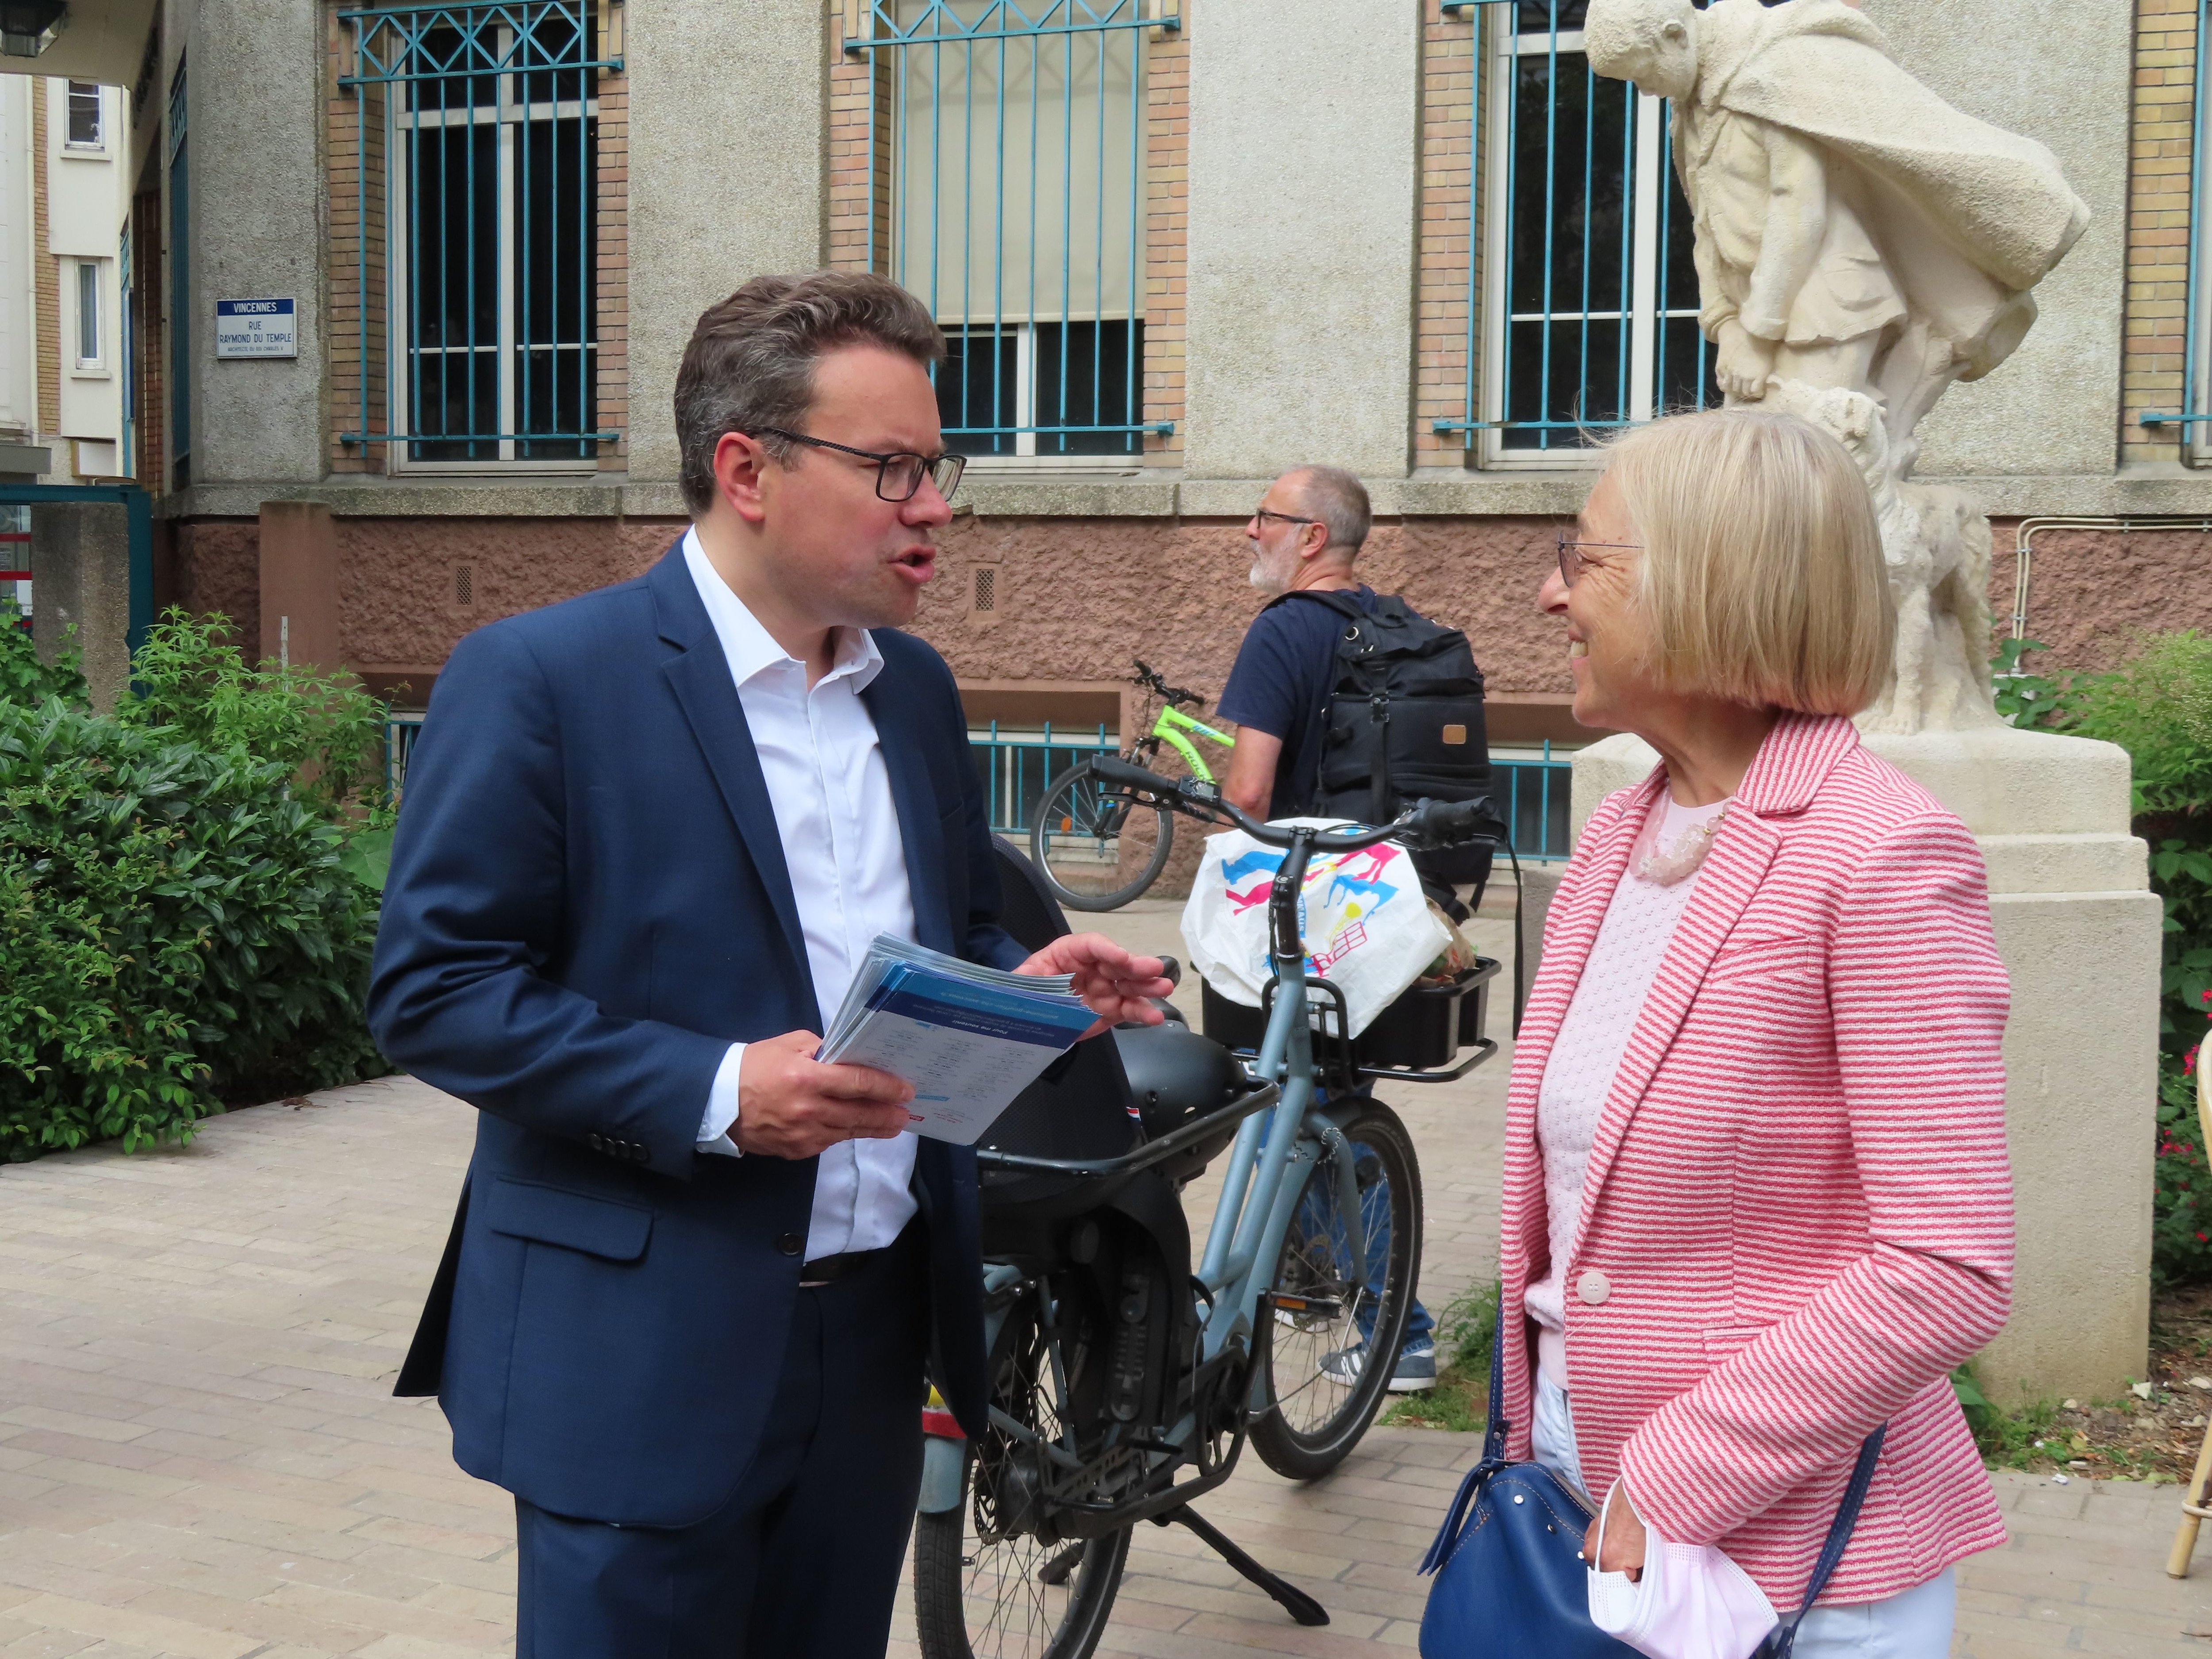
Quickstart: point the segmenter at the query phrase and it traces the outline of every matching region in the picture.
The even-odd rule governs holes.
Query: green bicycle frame
[[[1169,744],[1183,757],[1193,775],[1210,784],[1218,781],[1197,748],[1183,733],[1186,729],[1231,749],[1235,746],[1235,738],[1170,707],[1163,707],[1149,735]]]

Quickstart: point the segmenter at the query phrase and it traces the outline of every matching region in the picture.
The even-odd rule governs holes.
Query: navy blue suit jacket
[[[635,1525],[688,1525],[720,1507],[746,1468],[770,1403],[793,1305],[815,1182],[815,1160],[701,1156],[694,1148],[712,1080],[729,1044],[822,1024],[772,805],[726,659],[678,549],[640,579],[485,627],[463,640],[440,678],[408,774],[368,1001],[372,1031],[395,1063],[480,1109],[476,1146],[454,1229],[398,1391],[439,1394],[461,1467],[556,1513]],[[865,694],[889,769],[921,944],[1005,967],[1026,955],[1000,928],[988,815],[951,673],[927,644],[887,629],[874,635],[885,665]],[[929,1237],[936,1378],[963,1425],[981,1431],[984,1396],[976,1175],[972,1151],[921,1139],[915,1187]]]

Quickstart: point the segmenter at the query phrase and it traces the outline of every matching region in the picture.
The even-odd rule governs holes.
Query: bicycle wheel
[[[1062,1540],[1040,1524],[1041,1458],[1019,1437],[995,1425],[968,1456],[961,1504],[952,1511],[918,1516],[913,1559],[917,1632],[923,1659],[1089,1659],[1105,1628],[1129,1549],[1130,1528],[1089,1540]],[[996,1410],[1051,1441],[1061,1437],[1067,1405],[1061,1390],[1079,1389],[1085,1369],[1103,1358],[1089,1342],[1063,1334],[1057,1362],[1038,1320],[1033,1293],[1012,1312],[994,1350],[992,1403]]]
[[[1030,834],[1031,856],[1055,896],[1065,908],[1095,912],[1115,909],[1142,895],[1159,875],[1171,852],[1174,814],[1164,806],[1137,803],[1127,791],[1105,785],[1086,764],[1073,767],[1054,783],[1038,805]],[[1133,879],[1123,883],[1121,877],[1133,866],[1139,866]]]
[[[1334,1157],[1326,1155],[1310,1170],[1276,1265],[1272,1287],[1279,1300],[1256,1334],[1255,1356],[1267,1380],[1271,1407],[1252,1424],[1250,1441],[1269,1467],[1287,1478],[1310,1480],[1330,1471],[1352,1449],[1376,1415],[1389,1382],[1413,1305],[1421,1242],[1420,1176],[1411,1137],[1394,1110],[1370,1099],[1343,1132],[1356,1171],[1368,1261],[1353,1263],[1342,1218],[1341,1188]]]

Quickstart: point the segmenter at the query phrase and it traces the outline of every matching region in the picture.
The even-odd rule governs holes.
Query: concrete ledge
[[[2139,891],[2147,889],[2148,847],[2144,842],[2130,834],[2081,834],[2067,836],[2022,835],[1986,835],[1977,837],[1988,868],[1990,890],[1994,896]]]
[[[1005,473],[969,474],[957,494],[960,503],[971,504],[977,517],[1173,517],[1178,514],[1178,485],[1173,474],[1162,477],[1128,477],[1088,479],[1078,477],[1026,478]],[[1259,500],[1256,493],[1238,512],[1248,514]]]
[[[339,516],[687,516],[679,487],[672,481],[631,481],[622,474],[605,474],[595,479],[579,476],[441,478],[422,475],[330,479],[310,485],[289,481],[210,483],[163,499],[155,510],[167,518],[253,517],[266,500],[318,501]],[[971,471],[959,495],[981,517],[1179,517],[1241,520],[1252,511],[1271,478],[1190,478],[1161,468],[1146,474],[1085,477]],[[2172,469],[2097,477],[2037,476],[1929,478],[1967,491],[1992,517],[2212,515],[2212,473]],[[1568,517],[1577,512],[1596,475],[1590,471],[1458,472],[1441,469],[1365,481],[1378,517]]]

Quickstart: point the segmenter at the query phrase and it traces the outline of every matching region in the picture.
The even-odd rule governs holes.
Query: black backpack
[[[1311,813],[1380,824],[1421,798],[1457,802],[1489,794],[1491,777],[1484,714],[1484,680],[1464,633],[1423,617],[1397,596],[1379,596],[1367,611],[1351,593],[1302,589],[1277,598],[1273,605],[1300,598],[1327,605],[1346,620],[1336,641],[1334,676],[1326,705],[1318,784]],[[1413,855],[1416,868],[1431,881],[1457,885],[1486,882],[1492,851],[1487,842]]]

